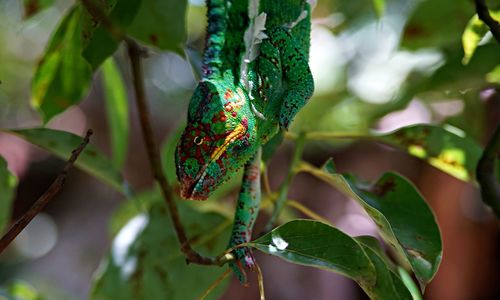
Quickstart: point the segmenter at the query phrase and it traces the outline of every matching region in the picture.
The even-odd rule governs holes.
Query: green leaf
[[[198,299],[204,292],[226,269],[215,266],[201,266],[193,264],[186,264],[185,258],[180,251],[180,247],[164,203],[153,204],[148,214],[140,214],[131,219],[122,229],[115,238],[108,257],[99,270],[91,292],[91,299],[105,300],[110,299],[132,300],[167,299],[171,300],[182,299]],[[194,248],[205,255],[215,255],[223,252],[229,237],[230,223],[221,216],[213,213],[201,213],[180,202],[179,205],[181,217],[188,234],[194,242]],[[208,299],[217,299],[223,292],[228,283],[227,279],[209,295]]]
[[[127,33],[145,43],[159,48],[163,50],[170,50],[176,52],[180,55],[184,55],[183,47],[186,37],[186,32],[185,23],[187,0],[174,1],[154,0],[142,0],[142,3],[134,20],[127,30]]]
[[[462,64],[463,55],[462,51],[456,51],[449,55],[446,63],[434,72],[432,76],[426,80],[425,84],[421,87],[420,92],[435,91],[441,91],[445,97],[463,97],[463,93],[469,89],[477,90],[486,85],[487,83],[485,74],[492,70],[496,65],[500,64],[499,46],[495,44],[487,44],[476,48],[474,55],[470,60],[466,66]]]
[[[112,157],[113,166],[117,169],[121,169],[125,160],[128,147],[129,126],[128,111],[128,105],[126,88],[121,75],[112,57],[105,61],[102,67],[103,82],[108,120],[108,124],[111,133]]]
[[[45,128],[32,128],[30,129],[1,129],[1,130],[15,135],[33,144],[38,146],[59,157],[66,160],[70,157],[72,150],[76,149],[82,142],[82,137],[76,135],[71,133],[62,131]],[[113,166],[110,160],[108,159],[92,145],[88,145],[76,161],[75,165],[95,177],[106,183],[121,193],[125,193],[125,189],[123,180],[120,174]]]
[[[84,8],[82,33],[84,44],[82,55],[89,63],[94,71],[109,57],[115,52],[118,47],[120,41],[111,35],[108,30],[93,18],[88,11]],[[105,1],[93,1],[95,6],[105,13],[107,13],[107,17],[114,27],[123,31],[131,24],[137,13],[138,9],[141,4],[142,0],[107,0]]]
[[[425,160],[430,164],[438,169],[464,181],[474,181],[475,177],[475,170],[483,149],[473,140],[465,136],[457,135],[462,134],[459,129],[455,129],[451,127],[442,127],[430,125],[414,125],[412,126],[404,127],[385,135],[376,136],[376,139],[400,149],[406,151],[410,154]]]
[[[40,11],[49,7],[53,4],[54,0],[25,0],[23,1],[24,5],[24,19],[27,19],[35,15],[40,12]]]
[[[467,64],[470,60],[474,53],[479,43],[484,36],[488,31],[488,27],[482,22],[476,13],[469,21],[462,35],[462,43],[464,51],[464,56],[462,60],[462,64]]]
[[[330,184],[347,196],[357,201],[366,211],[378,226],[382,238],[392,246],[411,266],[422,288],[433,278],[441,261],[442,247],[439,230],[432,212],[414,186],[404,178],[394,173],[385,173],[375,184],[368,188],[350,175],[343,175],[329,172],[328,164],[332,162],[328,161],[321,170],[303,162],[298,170],[310,173]]]
[[[500,65],[497,65],[493,70],[486,75],[486,78],[488,82],[498,84],[500,85]]]
[[[384,16],[386,3],[385,4],[385,0],[373,0],[373,4],[378,16],[380,17]]]
[[[403,46],[414,49],[428,47],[439,47],[443,48],[454,47],[460,40],[463,29],[467,23],[471,13],[476,10],[471,0],[444,0],[438,1],[426,0],[417,2],[418,5],[406,25],[403,40]]]
[[[375,285],[371,286],[362,286],[365,291],[370,297],[372,299],[404,299],[413,300],[412,296],[401,279],[391,268],[391,264],[383,252],[377,240],[372,237],[364,236],[355,238],[362,246],[365,252],[370,259],[375,268],[377,275],[377,280]]]
[[[376,280],[376,275],[374,267],[360,245],[353,239],[341,231],[324,223],[310,220],[293,220],[278,227],[261,237],[247,244],[267,254],[274,255],[292,263],[314,267],[338,273],[354,280],[363,286],[370,286],[374,284]]]
[[[10,300],[42,300],[44,299],[34,287],[27,283],[22,281],[15,281],[9,283],[5,288],[5,293],[0,287],[0,296],[5,296]],[[2,298],[0,297],[0,299],[4,299]]]
[[[91,69],[88,63],[81,55],[82,48],[81,27],[81,7],[75,6],[68,13],[60,24],[52,37],[46,50],[35,72],[31,87],[32,93],[31,105],[41,114],[44,123],[48,122],[54,116],[62,112],[70,106],[78,103],[86,95],[91,79]]]
[[[2,235],[6,228],[10,220],[12,207],[12,203],[14,199],[15,190],[17,185],[17,178],[9,171],[7,167],[7,163],[4,158],[0,155],[0,235]]]

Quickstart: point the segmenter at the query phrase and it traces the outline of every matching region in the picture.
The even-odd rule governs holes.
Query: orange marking
[[[224,99],[227,100],[233,96],[233,92],[229,89],[227,89],[224,95]]]

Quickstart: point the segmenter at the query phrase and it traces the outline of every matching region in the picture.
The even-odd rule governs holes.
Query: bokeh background
[[[416,123],[449,124],[484,145],[500,119],[500,95],[498,85],[485,82],[486,73],[456,73],[456,79],[447,83],[450,93],[429,92],[405,97],[413,84],[430,76],[437,68],[462,54],[461,35],[474,10],[472,1],[463,0],[423,1],[386,1],[385,13],[380,17],[371,1],[321,0],[314,10],[310,62],[316,85],[315,95],[299,115],[291,129],[292,133],[302,130],[327,131],[348,135],[362,135],[375,130],[385,132]],[[441,267],[425,294],[424,299],[500,299],[500,230],[492,214],[482,203],[477,186],[465,183],[401,151],[363,139],[307,143],[304,158],[318,166],[332,156],[339,172],[349,172],[369,181],[376,180],[384,171],[393,170],[409,178],[418,188],[434,211],[442,232],[444,252]],[[87,299],[92,277],[111,245],[110,218],[124,200],[116,191],[80,170],[73,169],[63,190],[0,258],[0,286],[15,279],[27,282],[48,299]],[[16,128],[40,126],[40,117],[30,106],[30,84],[34,69],[54,28],[71,5],[71,1],[59,0],[51,7],[25,21],[23,1],[0,0],[0,128]],[[183,124],[189,98],[196,83],[196,67],[203,44],[206,17],[203,1],[191,0],[188,5],[186,56],[153,50],[144,62],[146,86],[156,137],[163,142]],[[293,265],[259,253],[257,258],[264,273],[267,299],[366,299],[364,293],[350,280],[329,272]],[[0,132],[0,152],[19,181],[12,219],[17,218],[42,194],[58,173],[64,162],[16,137]],[[376,234],[376,227],[358,205],[324,183],[308,175],[300,174],[294,180],[290,190],[290,198],[299,201],[351,235]],[[84,101],[50,121],[47,126],[81,135],[88,128],[94,129],[92,143],[105,153],[111,154],[108,122],[104,104],[101,75],[97,72],[90,92]],[[130,72],[125,51],[121,47],[115,56],[129,89],[130,101],[130,133],[124,175],[134,191],[148,190],[153,185],[139,129],[130,86]],[[269,164],[269,176],[272,188],[277,188],[286,174],[293,150],[292,144],[285,141]],[[244,289],[234,279],[222,299],[258,299],[256,279],[252,277],[253,285]],[[262,227],[266,216],[258,219],[257,229]],[[492,37],[487,35],[482,43],[491,43]],[[287,211],[293,216],[302,216],[294,211]]]

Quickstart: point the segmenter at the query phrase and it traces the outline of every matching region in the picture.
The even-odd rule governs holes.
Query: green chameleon
[[[258,214],[261,196],[260,181],[261,147],[282,129],[286,130],[297,113],[311,96],[315,87],[308,63],[310,40],[310,2],[305,0],[207,0],[208,16],[207,34],[202,66],[202,76],[189,103],[187,125],[177,145],[176,154],[177,175],[181,188],[181,196],[187,199],[204,200],[223,183],[235,175],[243,165],[244,171],[229,247],[250,241],[253,226]],[[235,258],[230,264],[241,283],[246,284],[246,270],[255,270],[255,261],[250,248],[242,247],[233,251]]]

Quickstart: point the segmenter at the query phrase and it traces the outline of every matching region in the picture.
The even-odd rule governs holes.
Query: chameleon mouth
[[[187,178],[183,178],[181,186],[181,197],[186,199],[197,200],[206,200],[211,192],[215,189],[220,181],[216,178],[211,177],[207,178],[210,174],[207,171],[208,166],[218,160],[220,157],[234,141],[243,137],[247,130],[247,126],[239,123],[234,130],[225,137],[224,143],[213,151],[210,157],[210,161],[203,166],[194,179]]]

